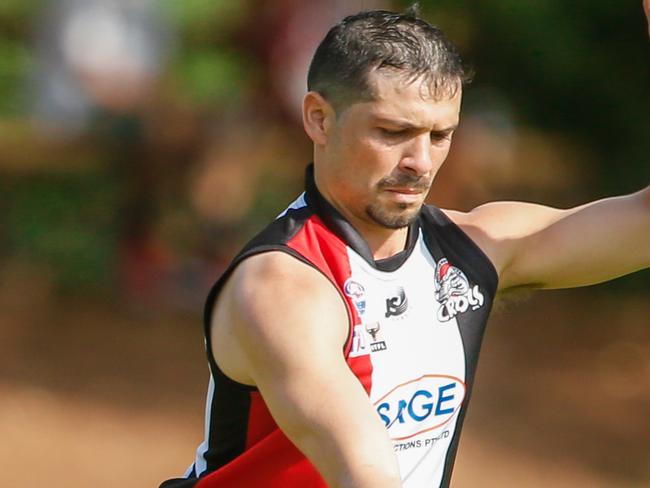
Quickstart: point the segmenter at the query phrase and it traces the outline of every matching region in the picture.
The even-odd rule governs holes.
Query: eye
[[[446,141],[451,141],[453,135],[453,131],[443,131],[439,132],[433,131],[430,134],[430,136],[432,143],[438,143]]]
[[[394,130],[383,128],[379,128],[379,131],[381,135],[387,138],[395,139],[404,137],[406,136],[408,131],[406,130]]]

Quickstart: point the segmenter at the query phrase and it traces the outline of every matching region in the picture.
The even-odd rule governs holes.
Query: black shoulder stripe
[[[457,225],[452,221],[438,208],[428,205],[423,207],[421,214],[423,235],[427,246],[436,260],[446,257],[452,265],[459,267],[472,283],[479,284],[487,292],[485,305],[470,314],[461,314],[456,317],[465,353],[465,362],[467,393],[458,417],[455,431],[445,459],[445,470],[440,487],[445,488],[449,486],[463,423],[470,398],[485,327],[476,327],[477,323],[486,324],[498,284],[498,274],[492,262],[479,246]]]
[[[423,226],[425,242],[439,248],[443,255],[447,257],[452,264],[464,264],[463,271],[474,281],[484,283],[491,295],[495,295],[498,284],[498,274],[494,265],[485,253],[468,235],[443,212],[434,206],[427,205],[422,208],[421,217],[425,222]],[[434,256],[437,260],[441,256]]]
[[[190,478],[182,478],[170,479],[162,483],[158,488],[193,488],[199,480],[195,477]]]

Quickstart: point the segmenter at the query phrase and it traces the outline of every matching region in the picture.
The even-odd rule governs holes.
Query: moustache
[[[432,178],[414,176],[407,174],[401,174],[397,176],[389,176],[382,179],[376,184],[380,189],[385,188],[402,188],[406,187],[416,189],[414,190],[427,191],[430,187],[432,182]]]

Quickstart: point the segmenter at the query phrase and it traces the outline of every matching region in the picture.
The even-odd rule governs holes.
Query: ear
[[[307,134],[316,145],[324,146],[327,142],[329,136],[331,132],[336,115],[331,105],[317,92],[311,91],[304,96],[302,108],[303,125]]]

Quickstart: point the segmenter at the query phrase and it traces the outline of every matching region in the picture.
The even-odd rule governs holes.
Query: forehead
[[[359,102],[349,107],[350,115],[358,121],[399,121],[420,127],[433,128],[447,127],[457,125],[459,117],[462,90],[459,82],[458,86],[444,87],[439,95],[432,91],[432,86],[430,82],[423,78],[408,80],[394,72],[375,72],[368,74],[368,85],[372,94],[372,100]]]

